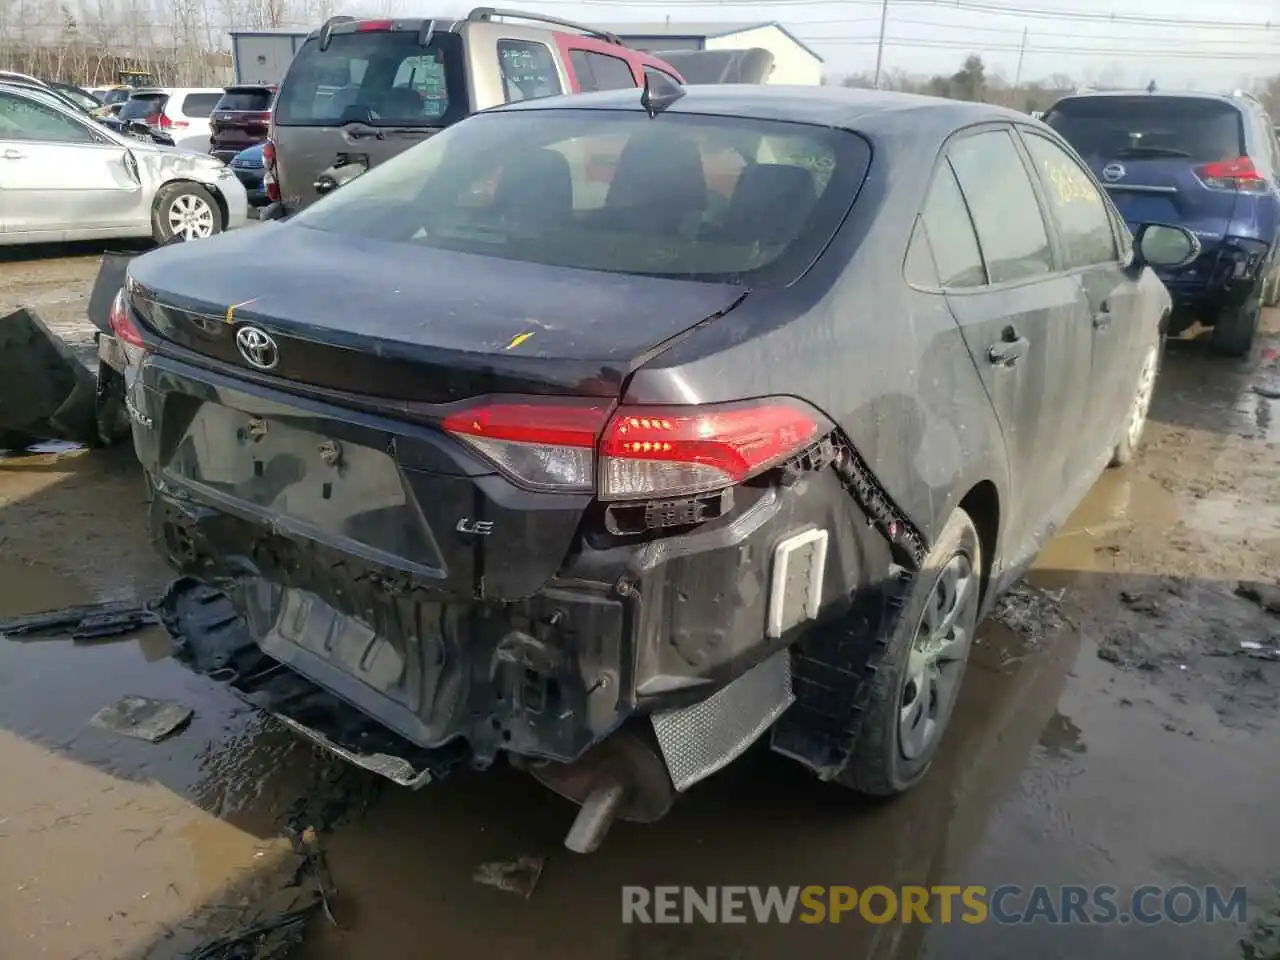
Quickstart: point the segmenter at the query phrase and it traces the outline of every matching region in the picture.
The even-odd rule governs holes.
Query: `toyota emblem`
[[[235,338],[239,352],[252,367],[266,371],[276,367],[279,359],[278,348],[273,338],[262,329],[252,326],[242,326],[237,332]]]
[[[1109,182],[1115,182],[1120,180],[1127,174],[1124,166],[1118,163],[1112,163],[1105,166],[1102,171],[1102,175],[1105,180]]]

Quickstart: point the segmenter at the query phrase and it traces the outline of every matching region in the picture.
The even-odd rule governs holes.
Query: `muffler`
[[[616,818],[637,823],[652,823],[665,816],[675,801],[676,791],[651,731],[640,723],[620,730],[572,763],[511,759],[553,792],[580,805],[580,810],[564,840],[567,849],[580,854],[596,852]]]

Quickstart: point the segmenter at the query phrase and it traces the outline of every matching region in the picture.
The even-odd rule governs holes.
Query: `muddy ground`
[[[1170,344],[1142,455],[1130,468],[1108,473],[1041,558],[1026,590],[987,625],[944,756],[921,787],[893,803],[860,802],[764,751],[696,787],[659,826],[617,825],[600,854],[578,859],[559,846],[574,809],[512,770],[460,777],[413,794],[335,762],[176,664],[158,627],[116,642],[0,641],[0,954],[5,960],[182,957],[211,935],[286,909],[300,897],[296,834],[313,826],[333,878],[332,915],[312,913],[298,957],[313,960],[477,956],[691,960],[812,956],[890,958],[1187,956],[1199,959],[1268,956],[1279,947],[1260,925],[1075,927],[907,926],[637,927],[619,923],[622,884],[977,884],[1248,885],[1252,917],[1265,924],[1280,902],[1280,665],[1249,648],[1280,646],[1280,606],[1268,588],[1280,574],[1280,429],[1273,418],[1280,316],[1271,316],[1263,356],[1252,365],[1219,361],[1195,340]],[[127,450],[0,459],[0,617],[107,599],[151,599],[168,579],[144,532],[142,480]],[[92,252],[63,249],[0,264],[0,313],[24,303],[73,339],[89,337],[82,310],[96,265]],[[196,710],[189,727],[162,744],[143,744],[88,725],[95,711],[127,694],[174,698]],[[547,858],[529,899],[474,882],[478,865],[524,855]]]

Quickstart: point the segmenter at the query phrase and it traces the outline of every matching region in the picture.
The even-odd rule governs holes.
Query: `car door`
[[[1019,130],[1041,184],[1060,242],[1064,268],[1079,281],[1084,323],[1089,325],[1091,340],[1091,371],[1085,420],[1087,437],[1093,440],[1094,469],[1101,469],[1110,454],[1117,433],[1129,411],[1142,363],[1156,333],[1156,317],[1143,317],[1137,286],[1121,261],[1121,249],[1107,199],[1085,167],[1048,136],[1024,127]]]
[[[141,188],[128,150],[80,121],[45,104],[12,93],[0,92],[0,208],[4,209],[5,231],[10,234],[51,234],[68,238],[121,228],[139,218]]]
[[[1012,565],[1035,553],[1048,532],[1072,510],[1080,467],[1079,433],[1084,424],[1091,356],[1089,327],[1078,324],[1081,300],[1077,280],[1061,271],[1033,182],[1011,129],[1003,125],[966,130],[947,144],[923,218],[944,280],[948,303],[1002,428],[1009,460],[1011,500],[1006,515]],[[980,273],[968,264],[974,253],[960,254],[973,231]],[[946,273],[981,281],[947,282]],[[948,246],[957,251],[949,267]]]

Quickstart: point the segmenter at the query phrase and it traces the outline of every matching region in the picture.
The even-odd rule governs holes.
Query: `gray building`
[[[308,34],[304,31],[278,29],[274,30],[236,31],[230,32],[232,49],[233,75],[236,83],[265,83],[278,84],[282,79],[294,55]]]

